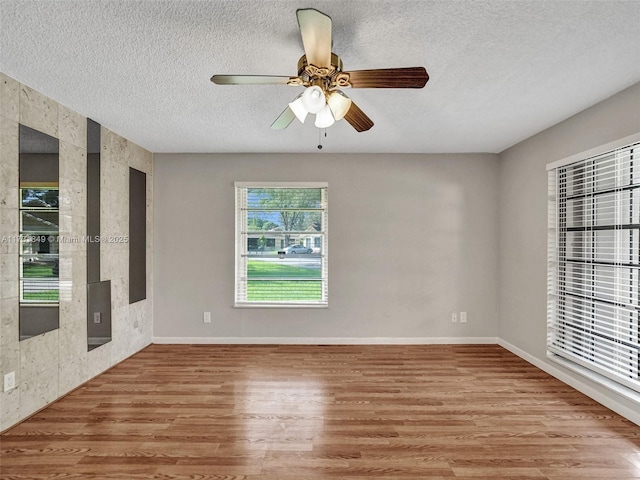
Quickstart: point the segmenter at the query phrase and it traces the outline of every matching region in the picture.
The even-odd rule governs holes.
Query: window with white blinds
[[[640,142],[550,170],[549,175],[548,335],[548,349],[551,355],[556,355],[606,377],[635,391],[640,392],[639,368],[640,342],[638,323],[640,306]]]
[[[326,183],[262,183],[236,182],[236,255],[235,306],[310,306],[321,307],[328,305],[328,200]]]

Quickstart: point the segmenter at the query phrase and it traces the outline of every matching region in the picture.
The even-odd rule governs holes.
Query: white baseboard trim
[[[156,344],[268,344],[295,345],[417,345],[440,344],[497,344],[498,337],[345,337],[225,337],[154,337],[152,341]]]
[[[519,348],[500,338],[498,338],[498,344],[521,358],[584,394],[634,423],[640,426],[640,412],[627,406],[622,404],[596,389],[559,368],[542,361]]]

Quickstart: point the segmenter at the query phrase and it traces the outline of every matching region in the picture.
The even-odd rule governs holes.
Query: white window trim
[[[328,182],[268,182],[236,181],[234,184],[234,194],[235,198],[234,203],[235,231],[234,266],[234,299],[233,308],[328,308],[328,298],[323,302],[297,302],[293,301],[285,302],[271,301],[273,302],[238,301],[238,279],[240,275],[238,257],[243,253],[239,251],[241,245],[240,230],[238,210],[239,209],[237,192],[239,188],[322,188],[328,190]],[[322,264],[323,275],[325,276],[328,289],[328,208],[328,204],[325,208],[325,221],[323,227]]]

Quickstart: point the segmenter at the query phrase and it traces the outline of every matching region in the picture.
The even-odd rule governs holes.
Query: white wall
[[[293,155],[227,154],[156,154],[154,164],[154,191],[163,193],[155,197],[155,268],[154,341],[198,342],[219,341],[337,341],[348,339],[355,341],[384,337],[384,341],[428,341],[455,337],[454,342],[477,337],[495,339],[498,333],[497,306],[497,202],[498,156],[487,154],[440,155],[334,155],[321,153]],[[327,181],[329,185],[329,309],[233,309],[234,261],[234,181]],[[469,324],[451,324],[450,317],[452,312],[468,311]],[[212,311],[212,324],[203,324],[203,311]]]
[[[546,164],[636,133],[640,132],[640,84],[636,84],[596,105],[500,153],[500,281],[499,286],[500,308],[500,337],[531,361],[546,369],[556,370],[569,382],[584,382],[584,389],[592,389],[600,401],[606,404],[610,400],[633,410],[638,408],[621,397],[592,383],[546,359],[546,283],[547,227],[547,181]]]

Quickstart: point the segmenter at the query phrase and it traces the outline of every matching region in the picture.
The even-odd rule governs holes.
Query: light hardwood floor
[[[1,436],[0,479],[174,479],[215,480],[419,479],[640,479],[640,428],[498,346],[174,346],[152,345]]]

